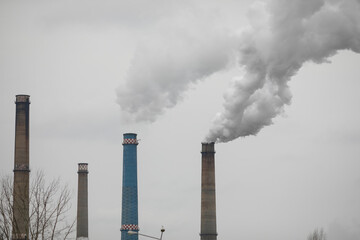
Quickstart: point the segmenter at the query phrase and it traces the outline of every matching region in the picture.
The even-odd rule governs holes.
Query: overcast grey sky
[[[360,101],[360,66],[359,0],[295,1],[270,0],[257,3],[249,0],[201,1],[130,1],[100,0],[54,1],[0,1],[0,175],[12,174],[14,153],[15,94],[31,94],[30,117],[30,163],[32,171],[43,169],[49,179],[60,176],[73,190],[73,214],[76,214],[77,162],[89,162],[89,239],[120,239],[122,159],[122,133],[135,132],[141,140],[138,146],[139,222],[142,233],[158,236],[162,224],[166,229],[164,240],[199,239],[200,223],[200,197],[201,143],[209,134],[210,129],[215,129],[210,138],[226,142],[216,144],[217,218],[219,239],[278,240],[303,240],[315,228],[323,227],[330,240],[360,240],[360,114],[358,108]],[[243,131],[240,119],[260,120],[250,131]],[[256,94],[241,100],[253,82],[260,87]],[[265,78],[256,78],[252,69],[261,70]],[[252,109],[263,109],[260,115],[249,114]],[[248,110],[234,103],[244,103]]]

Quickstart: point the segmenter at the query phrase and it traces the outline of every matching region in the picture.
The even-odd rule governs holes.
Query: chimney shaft
[[[88,237],[88,163],[79,163],[78,166],[78,191],[77,212],[77,228],[76,233],[77,239],[87,239]]]
[[[201,194],[201,225],[200,240],[217,240],[216,219],[216,203],[215,180],[215,157],[214,142],[209,143],[202,143],[202,171]]]
[[[139,231],[138,222],[138,199],[137,176],[137,147],[138,143],[136,137],[137,135],[133,133],[124,133],[123,148],[123,171],[122,194],[122,209],[121,234],[121,240],[138,240],[138,235],[128,235],[128,230],[135,231]]]
[[[16,112],[15,135],[15,145],[14,168],[13,203],[13,215],[12,238],[14,240],[21,240],[29,238],[29,174],[30,170],[29,165],[29,113],[30,95],[16,95]]]

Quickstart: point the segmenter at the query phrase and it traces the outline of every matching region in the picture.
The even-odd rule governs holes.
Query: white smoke
[[[131,114],[132,118],[137,121],[154,121],[167,108],[173,107],[182,99],[182,95],[189,87],[191,83],[195,83],[200,80],[227,67],[229,56],[234,48],[232,38],[225,34],[223,30],[209,28],[208,25],[202,22],[191,22],[195,18],[190,16],[186,23],[175,21],[174,25],[164,24],[156,29],[157,33],[161,32],[161,35],[157,34],[151,34],[141,43],[136,52],[130,68],[127,75],[125,86],[120,87],[117,92],[118,98],[118,102],[123,110]]]
[[[285,104],[289,104],[291,100],[291,94],[287,84],[290,79],[301,67],[305,62],[310,61],[320,63],[325,61],[328,57],[333,55],[339,50],[348,49],[356,52],[360,52],[360,2],[353,0],[316,0],[308,1],[298,0],[294,1],[282,0],[275,0],[256,4],[252,14],[257,18],[252,21],[252,26],[240,35],[239,64],[245,69],[245,76],[241,79],[235,79],[232,90],[226,94],[223,112],[217,115],[207,137],[207,141],[227,142],[242,136],[255,135],[265,126],[272,124],[272,119],[282,111]]]
[[[149,45],[135,57],[134,63],[130,70],[126,88],[118,94],[120,105],[127,111],[134,114],[138,120],[153,120],[166,108],[175,106],[190,83],[198,81],[217,71],[224,69],[231,60],[233,50],[237,53],[238,64],[244,71],[243,78],[236,77],[224,97],[223,111],[217,114],[205,141],[227,142],[242,136],[255,135],[265,126],[272,124],[272,119],[282,112],[284,105],[290,104],[291,98],[288,82],[306,61],[321,63],[340,50],[349,50],[360,53],[360,0],[271,0],[257,2],[252,8],[249,14],[250,24],[248,28],[237,35],[236,45],[228,35],[218,36],[219,32],[210,32],[212,41],[208,42],[191,34],[184,34],[186,38],[174,39],[169,43],[163,43],[157,46]],[[182,50],[180,55],[173,54],[171,48],[178,48]],[[133,99],[128,100],[131,95]]]

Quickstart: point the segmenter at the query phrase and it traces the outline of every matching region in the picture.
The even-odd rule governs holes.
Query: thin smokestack
[[[29,233],[29,175],[30,171],[29,164],[29,113],[30,95],[16,95],[16,102],[15,100],[16,108],[15,145],[14,170],[13,206],[13,215],[12,238],[14,240],[21,240],[28,239]]]
[[[79,163],[78,166],[78,187],[77,218],[77,239],[88,239],[88,163]]]
[[[217,240],[216,219],[216,202],[215,179],[215,157],[214,142],[209,143],[202,143],[202,171],[201,194],[201,225],[200,240]]]
[[[122,209],[121,234],[121,240],[138,240],[138,235],[128,235],[128,230],[135,231],[139,231],[138,222],[138,199],[137,176],[137,148],[138,142],[136,138],[137,134],[131,133],[124,134],[123,147],[123,171],[122,194]]]

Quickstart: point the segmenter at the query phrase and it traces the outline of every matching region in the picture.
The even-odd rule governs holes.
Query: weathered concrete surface
[[[15,140],[14,172],[13,204],[13,219],[12,240],[18,240],[29,239],[29,171],[29,113],[30,95],[16,95],[16,105]]]
[[[200,234],[201,240],[217,240],[216,219],[216,202],[215,179],[215,157],[214,142],[210,143],[202,143],[202,171],[201,194],[201,229]]]
[[[78,166],[78,191],[77,212],[77,229],[76,231],[77,239],[81,239],[82,238],[87,239],[88,237],[88,164],[86,163],[79,163]]]

